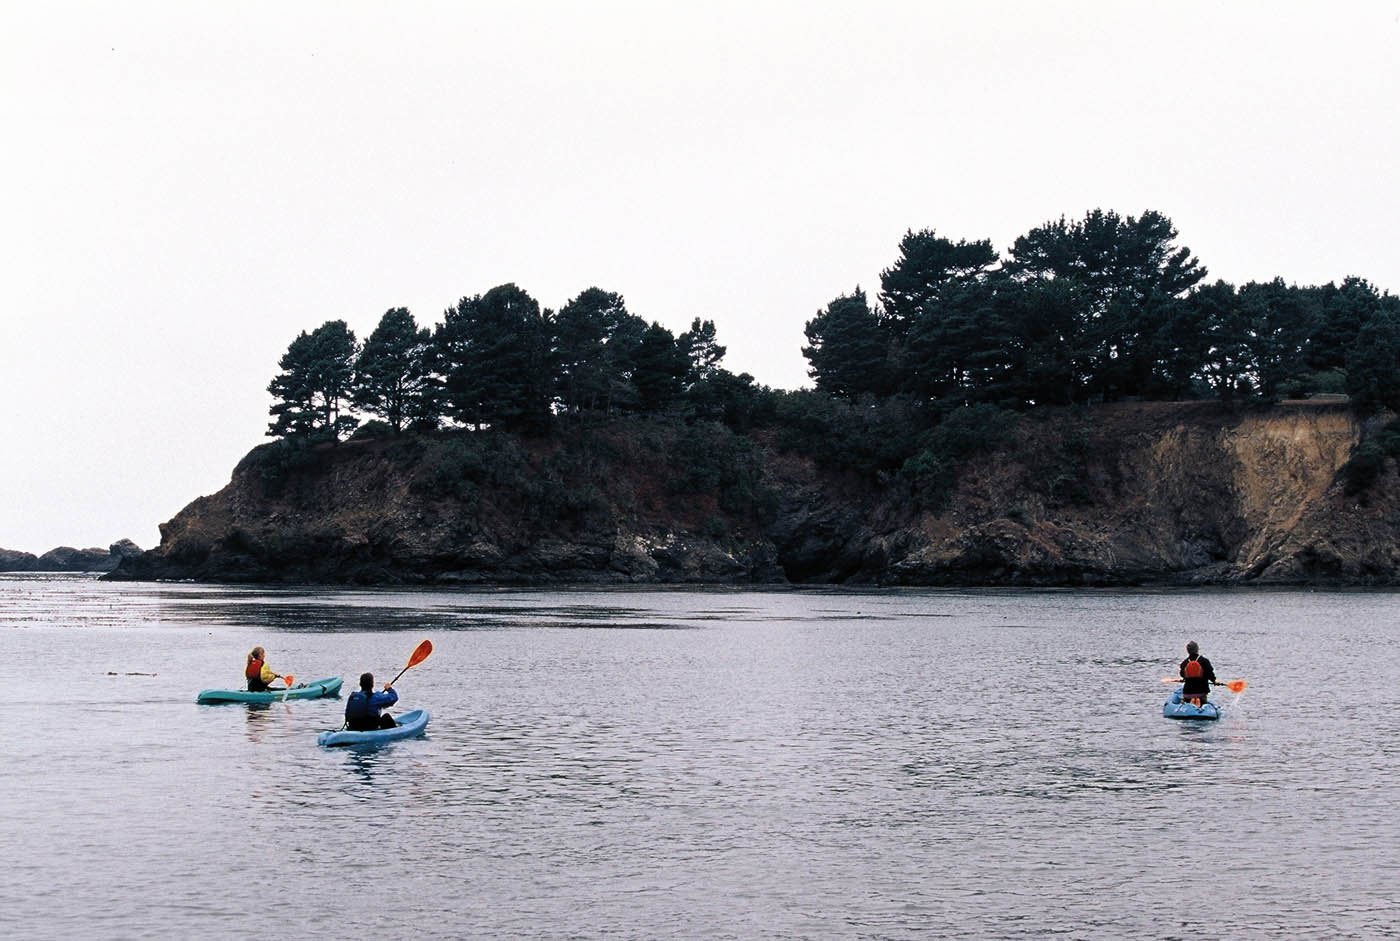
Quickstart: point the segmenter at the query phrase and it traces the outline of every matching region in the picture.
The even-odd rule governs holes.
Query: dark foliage
[[[356,361],[352,398],[357,407],[384,420],[395,434],[410,424],[420,427],[436,427],[438,415],[437,396],[439,389],[432,372],[433,356],[431,332],[418,326],[411,313],[405,308],[395,308],[386,312],[360,352]]]
[[[937,417],[928,410],[922,408],[908,396],[875,397],[863,396],[853,400],[834,398],[818,392],[798,391],[778,394],[775,404],[775,424],[778,445],[809,457],[821,466],[873,476],[897,470],[915,450],[921,434]]]
[[[918,451],[906,460],[900,469],[901,475],[912,484],[915,497],[922,506],[935,511],[940,510],[945,506],[956,484],[958,471],[972,456],[1005,447],[1015,438],[1015,416],[993,405],[978,404],[954,409],[935,427],[923,436]]]
[[[464,297],[455,308],[448,310],[435,335],[439,369],[444,381],[447,416],[472,427],[495,426],[513,430],[539,430],[547,424],[553,384],[550,363],[550,328],[545,314],[530,295],[513,284],[505,284],[475,297]]]
[[[1400,419],[1396,419],[1378,431],[1365,437],[1341,471],[1345,492],[1351,497],[1369,490],[1384,472],[1387,461],[1400,462]]]
[[[318,443],[338,441],[357,427],[351,405],[372,418],[353,437],[406,442],[444,426],[475,429],[434,450],[415,474],[414,489],[471,503],[483,488],[510,483],[519,513],[564,521],[585,519],[610,504],[587,485],[596,453],[570,436],[611,421],[660,419],[656,448],[677,448],[678,472],[667,483],[675,495],[716,492],[733,511],[756,512],[765,501],[742,436],[759,433],[823,467],[903,484],[923,506],[943,506],[968,458],[1004,446],[1016,427],[1008,412],[1122,399],[1214,398],[1231,405],[1325,392],[1346,392],[1362,414],[1400,409],[1400,300],[1357,278],[1315,287],[1288,286],[1281,279],[1240,285],[1204,281],[1206,273],[1165,216],[1151,210],[1136,218],[1096,209],[1078,220],[1056,219],[1028,231],[1000,257],[987,240],[954,242],[929,229],[905,232],[874,304],[860,288],[833,300],[806,323],[804,348],[815,391],[777,392],[726,370],[714,321],[697,316],[679,336],[630,312],[620,294],[588,287],[554,315],[513,283],[461,299],[434,329],[420,328],[406,308],[389,309],[361,349],[343,321],[331,321],[291,342],[273,381],[270,434],[287,440],[258,458],[269,486],[284,486]],[[1049,507],[1088,501],[1087,445],[1068,438],[1039,457],[1031,484]],[[1369,436],[1345,472],[1349,487],[1366,487],[1393,454],[1390,432]],[[503,430],[558,444],[529,480],[519,474],[518,440]]]
[[[269,412],[276,418],[267,431],[269,436],[286,437],[293,436],[316,440],[337,440],[356,426],[358,420],[348,413],[357,347],[355,337],[343,320],[328,321],[310,334],[303,332],[291,344],[279,363],[282,372],[269,383],[268,390],[276,400]]]

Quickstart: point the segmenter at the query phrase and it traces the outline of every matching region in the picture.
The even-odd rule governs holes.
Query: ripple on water
[[[1396,826],[1400,660],[1396,595],[1381,593],[1228,592],[342,591],[94,583],[88,579],[0,578],[0,630],[10,662],[53,665],[17,676],[10,692],[26,713],[4,736],[6,874],[0,904],[32,937],[230,935],[244,931],[251,898],[281,934],[338,930],[423,937],[1189,937],[1200,922],[1177,915],[1188,898],[1215,932],[1241,938],[1383,936],[1395,922]],[[434,638],[434,656],[399,682],[404,708],[428,707],[434,715],[426,737],[375,749],[318,749],[316,732],[340,725],[342,699],[254,706],[195,706],[196,690],[229,682],[253,643],[298,675],[393,675],[421,636]],[[1222,674],[1251,680],[1220,723],[1168,722],[1159,709],[1185,637],[1197,638]],[[1340,682],[1318,695],[1312,652],[1325,646]]]

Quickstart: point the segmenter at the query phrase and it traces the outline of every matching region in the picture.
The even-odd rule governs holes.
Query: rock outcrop
[[[562,439],[528,440],[462,431],[423,437],[353,441],[301,451],[276,444],[254,449],[221,492],[196,500],[163,526],[160,547],[122,560],[114,578],[355,583],[766,583],[1112,585],[1155,583],[1400,584],[1400,483],[1393,460],[1363,493],[1349,493],[1341,472],[1364,429],[1345,407],[1314,404],[1235,412],[1207,403],[1134,403],[1022,416],[1008,439],[962,463],[951,491],[934,501],[899,475],[857,475],[781,449],[773,437],[739,438],[726,431],[624,423]]]
[[[105,550],[98,548],[77,549],[65,546],[57,547],[37,557],[31,553],[0,549],[0,572],[113,572],[124,558],[141,556],[142,550],[130,539],[122,539]]]
[[[0,549],[0,572],[24,572],[35,571],[39,560],[34,554],[16,550]]]

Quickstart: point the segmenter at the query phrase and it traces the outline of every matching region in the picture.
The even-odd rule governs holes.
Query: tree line
[[[1237,286],[1219,280],[1206,284],[1207,272],[1188,248],[1176,246],[1177,232],[1168,218],[1151,210],[1136,218],[1096,209],[1078,221],[1051,221],[1018,238],[1004,258],[986,240],[954,242],[929,230],[905,233],[895,263],[880,274],[880,292],[873,304],[861,289],[837,298],[806,325],[806,353],[817,389],[841,396],[909,394],[919,399],[987,403],[1014,408],[1125,399],[1240,398],[1276,399],[1311,392],[1349,393],[1359,408],[1400,406],[1400,300],[1357,277],[1319,287],[1288,286],[1280,279]]]
[[[899,399],[934,413],[973,403],[1016,409],[1126,399],[1276,399],[1311,392],[1346,392],[1359,410],[1400,409],[1400,299],[1356,277],[1322,286],[1289,286],[1280,279],[1239,285],[1206,281],[1207,271],[1178,238],[1170,219],[1152,210],[1137,218],[1095,209],[1080,220],[1049,221],[1018,238],[1003,257],[986,240],[953,242],[930,229],[906,232],[872,302],[861,288],[833,300],[806,323],[804,352],[817,394],[838,400]],[[780,412],[784,395],[726,370],[713,321],[698,318],[680,335],[629,312],[621,295],[592,287],[553,312],[512,283],[460,300],[432,327],[421,326],[405,307],[388,310],[362,345],[341,319],[293,339],[272,382],[271,437],[312,439],[344,437],[367,415],[395,433],[453,425],[539,432],[558,422],[611,414],[678,414],[742,425],[759,414]]]
[[[726,406],[760,391],[749,374],[735,376],[719,366],[726,349],[717,343],[714,322],[698,318],[680,335],[628,312],[622,295],[592,287],[582,292],[556,312],[544,308],[522,288],[509,283],[458,301],[433,328],[420,326],[407,308],[390,308],[362,345],[343,320],[330,321],[293,339],[268,390],[274,396],[269,436],[335,440],[356,429],[360,413],[382,423],[393,432],[435,429],[445,424],[539,432],[553,421],[611,413],[657,413],[683,407],[690,413],[722,419]]]

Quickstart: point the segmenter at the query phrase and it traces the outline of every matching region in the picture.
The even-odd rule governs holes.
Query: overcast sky
[[[388,308],[405,305],[427,326],[460,298],[512,281],[555,310],[590,285],[622,293],[634,313],[680,332],[697,316],[716,321],[728,368],[779,389],[807,385],[803,325],[833,298],[861,284],[873,294],[906,229],[932,228],[953,240],[989,238],[999,251],[1037,224],[1099,207],[1127,214],[1161,210],[1215,278],[1323,283],[1355,274],[1400,292],[1400,0],[1367,3],[1185,2],[630,3],[56,2],[0,3],[3,222],[0,387],[7,422],[0,453],[0,547],[40,553],[58,545],[105,546],[122,537],[153,547],[158,527],[194,498],[220,490],[239,458],[264,439],[276,362],[297,333],[342,318],[363,340]]]

